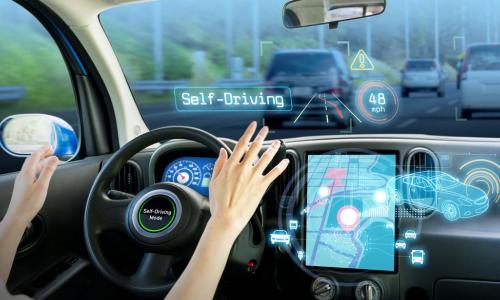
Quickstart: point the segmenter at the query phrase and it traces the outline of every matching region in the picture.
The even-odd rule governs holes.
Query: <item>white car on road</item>
[[[439,62],[434,59],[413,59],[406,61],[405,66],[402,71],[401,91],[402,97],[409,97],[411,92],[426,91],[437,92],[438,97],[444,97],[445,93],[445,85],[447,77]]]
[[[473,112],[490,111],[500,111],[500,102],[498,98],[500,91],[500,44],[477,44],[469,46],[466,52],[464,62],[462,67],[461,84],[462,93],[461,97],[462,103],[462,111],[461,116],[464,118],[470,118]]]

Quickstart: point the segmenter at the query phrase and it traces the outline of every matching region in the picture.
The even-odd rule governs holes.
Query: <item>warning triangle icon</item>
[[[374,65],[369,57],[363,49],[359,50],[354,59],[350,67],[352,71],[372,71],[375,69]]]

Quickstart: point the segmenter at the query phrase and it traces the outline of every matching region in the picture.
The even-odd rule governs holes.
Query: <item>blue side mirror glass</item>
[[[23,157],[30,155],[44,145],[50,144],[54,150],[54,154],[61,160],[69,160],[77,153],[78,147],[78,138],[74,129],[65,121],[57,117],[41,114],[23,114],[10,116],[4,119],[0,124],[0,145],[4,151],[13,156]]]

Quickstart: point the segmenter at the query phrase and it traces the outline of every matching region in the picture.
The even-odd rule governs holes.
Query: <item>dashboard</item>
[[[199,157],[181,157],[169,163],[164,170],[161,179],[162,182],[172,182],[181,184],[191,188],[203,195],[208,197],[208,190],[210,181],[212,174],[215,161],[215,158]]]
[[[500,289],[500,271],[490,267],[492,263],[500,265],[496,249],[500,248],[500,209],[499,205],[500,141],[492,139],[443,137],[420,135],[359,135],[297,138],[283,140],[283,155],[292,160],[288,170],[277,180],[266,194],[258,213],[265,241],[265,249],[255,276],[272,286],[282,297],[298,297],[318,299],[363,299],[366,290],[375,295],[372,299],[457,299],[474,291],[472,298],[495,298]],[[184,184],[204,195],[208,195],[208,185],[216,155],[200,144],[188,141],[172,141],[162,145],[147,155],[150,183],[166,181]],[[231,140],[224,140],[231,148],[236,143]]]

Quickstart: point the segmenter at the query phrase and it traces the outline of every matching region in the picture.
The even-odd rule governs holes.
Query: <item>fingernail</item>
[[[266,136],[268,132],[268,128],[267,127],[263,127],[259,133],[258,138],[262,140],[265,139]]]
[[[280,167],[285,168],[287,167],[290,161],[288,160],[290,159],[285,159],[281,161],[280,166]]]
[[[220,148],[219,152],[219,156],[220,158],[223,154],[223,148]]]
[[[280,141],[275,140],[274,142],[273,140],[272,147],[278,147],[280,143],[278,142]]]

